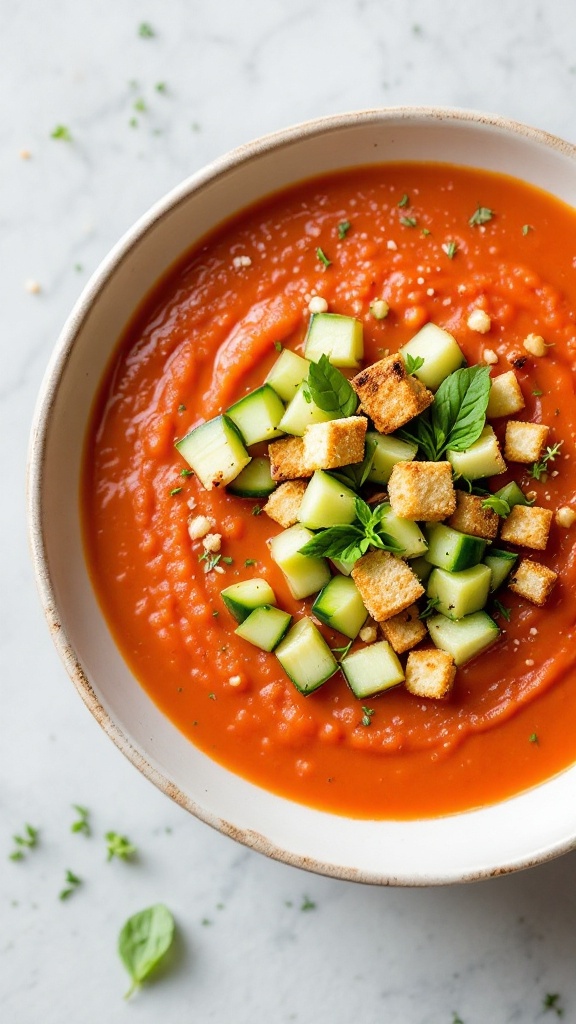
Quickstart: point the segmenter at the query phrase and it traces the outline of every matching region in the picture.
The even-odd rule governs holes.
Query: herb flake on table
[[[149,39],[155,37],[155,31],[151,25],[147,22],[141,22],[138,28],[138,35],[142,38]]]
[[[73,137],[69,128],[65,125],[59,124],[54,128],[50,134],[50,137],[53,139],[62,141],[71,142]]]
[[[316,909],[316,903],[309,898],[308,896],[304,896],[302,902],[300,906],[300,911],[307,912]]]
[[[36,847],[38,843],[39,830],[27,823],[26,823],[22,832],[13,836],[13,841],[16,847],[9,856],[9,860],[18,861],[23,860],[25,856],[25,851]]]
[[[131,979],[131,984],[124,998],[129,998],[151,974],[168,952],[173,942],[175,933],[175,922],[170,910],[163,904],[156,904],[133,915],[125,922],[119,934],[118,949],[119,955]]]
[[[82,833],[87,836],[91,835],[91,830],[89,822],[89,810],[81,805],[72,804],[72,808],[77,812],[77,817],[70,827],[71,832],[76,833]]]
[[[59,892],[59,899],[63,901],[68,899],[77,889],[82,883],[82,879],[69,869],[67,869],[65,877],[65,887]]]
[[[116,857],[122,860],[128,860],[134,857],[137,852],[135,845],[131,843],[128,837],[122,835],[114,831],[110,831],[105,834],[105,838],[107,850],[107,860],[109,861]]]
[[[559,993],[548,993],[544,996],[542,1007],[545,1012],[549,1010],[555,1012],[558,1017],[562,1017],[564,1014],[564,1008],[559,1005],[560,995]]]

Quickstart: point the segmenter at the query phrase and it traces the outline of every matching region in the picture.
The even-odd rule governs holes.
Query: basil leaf
[[[338,525],[320,531],[304,545],[299,549],[299,553],[307,556],[320,557],[340,558],[345,561],[351,561],[352,558],[344,556],[344,552],[360,543],[364,536],[362,528],[352,525]]]
[[[367,526],[371,523],[373,512],[366,502],[365,502],[360,498],[356,498],[355,505],[356,516],[363,526]]]
[[[118,952],[133,982],[124,998],[128,998],[150,974],[168,951],[173,941],[175,928],[173,916],[164,904],[156,904],[135,914],[127,920],[121,930],[118,941]]]
[[[414,357],[409,353],[406,354],[405,359],[406,370],[408,374],[413,374],[419,369],[423,366],[425,361],[423,357],[419,356]]]
[[[307,384],[313,400],[318,407],[324,411],[336,412],[343,418],[354,414],[358,405],[358,398],[346,377],[335,367],[331,365],[327,356],[323,354],[317,362],[311,362]]]
[[[431,424],[429,408],[413,419],[404,427],[395,432],[395,436],[410,443],[416,444],[429,461],[436,461],[438,457],[435,434]]]
[[[437,392],[432,406],[431,423],[435,438],[437,457],[448,449],[456,451],[465,451],[478,439],[485,424],[485,417],[491,384],[489,366],[473,366],[456,370],[443,381]]]
[[[506,518],[510,513],[511,509],[509,503],[505,499],[497,497],[496,495],[490,495],[481,502],[482,508],[491,509],[497,513],[499,517]]]

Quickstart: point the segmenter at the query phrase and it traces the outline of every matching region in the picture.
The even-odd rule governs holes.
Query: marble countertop
[[[58,660],[41,613],[27,550],[24,487],[27,438],[36,394],[53,344],[80,289],[113,243],[153,201],[212,158],[263,133],[323,114],[386,105],[435,103],[502,113],[576,141],[574,103],[576,92],[576,9],[555,0],[485,0],[481,5],[452,0],[329,0],[170,1],[27,0],[3,5],[0,41],[0,252],[2,307],[0,400],[2,565],[0,763],[0,1019],[6,1024],[206,1022],[246,1024],[261,1020],[307,1024],[390,1021],[405,1024],[477,1024],[553,1020],[563,1008],[566,1020],[576,1019],[576,983],[573,964],[576,931],[575,854],[515,876],[455,888],[414,890],[376,889],[312,875],[254,854],[195,820],[153,788],[122,756],[88,714]],[[171,968],[127,1003],[122,998],[128,983],[115,949],[119,928],[129,913],[161,900],[172,908],[178,923],[178,942]],[[103,834],[110,829],[127,834],[140,851],[135,862],[106,861]],[[39,844],[20,861],[10,861],[13,839],[27,823],[39,829]],[[89,809],[92,836],[71,832],[75,803]],[[59,900],[67,869],[82,880],[69,900]]]

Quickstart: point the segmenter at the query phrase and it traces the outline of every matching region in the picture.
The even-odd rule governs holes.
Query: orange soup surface
[[[545,607],[538,608],[504,589],[497,595],[504,612],[488,607],[503,631],[497,645],[460,669],[449,698],[437,701],[414,697],[401,686],[363,703],[353,696],[340,672],[309,696],[299,694],[274,657],[233,635],[236,624],[219,596],[225,586],[254,576],[268,580],[280,606],[296,617],[310,613],[311,600],[296,602],[269,555],[267,541],[282,529],[260,510],[263,502],[233,496],[224,489],[205,490],[193,475],[180,475],[185,465],[173,443],[198,423],[215,416],[262,383],[282,346],[302,354],[312,296],[323,296],[330,312],[356,317],[363,323],[366,366],[403,345],[429,320],[452,332],[470,364],[489,362],[495,375],[514,368],[527,406],[516,418],[550,425],[549,446],[562,445],[538,481],[527,466],[514,462],[497,486],[513,478],[546,509],[576,505],[574,366],[576,347],[576,214],[549,196],[507,177],[445,165],[398,164],[357,170],[305,182],[250,209],[203,241],[150,295],[116,353],[95,408],[86,448],[82,501],[87,557],[99,600],[123,655],[154,702],[205,754],[261,786],[305,804],[356,817],[405,818],[439,815],[489,804],[534,785],[567,767],[576,759],[576,674],[574,666],[576,603],[576,528],[553,523],[545,552],[513,549],[556,570],[560,577]],[[220,558],[211,569],[201,540],[191,540],[187,524],[198,515],[210,516],[221,539]],[[491,329],[483,335],[467,326],[472,309],[488,313]],[[543,357],[532,356],[522,344],[530,333],[542,337],[548,346]],[[347,638],[321,627],[330,647],[343,648]],[[370,305],[381,298],[390,306],[388,316],[377,320]],[[502,441],[505,421],[493,423]],[[491,214],[473,217],[480,207]]]

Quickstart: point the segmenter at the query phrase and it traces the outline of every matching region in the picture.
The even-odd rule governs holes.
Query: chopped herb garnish
[[[312,400],[312,397],[310,391],[307,387],[303,386],[302,393],[304,398],[307,403],[307,404],[311,404]]]
[[[452,241],[443,244],[441,248],[445,253],[449,259],[453,259],[457,251],[458,247],[456,242]]]
[[[405,192],[402,197],[398,203],[398,207],[403,208],[409,206],[409,197]]]
[[[183,487],[182,486],[178,486],[173,488],[169,491],[170,496],[175,496],[181,493],[183,489]]]
[[[490,509],[496,512],[500,517],[505,518],[510,514],[511,509],[508,501],[495,495],[491,495],[484,499],[481,504],[482,508],[486,509]]]
[[[161,81],[157,83],[156,82],[155,89],[158,93],[165,94],[167,91],[167,86],[166,82],[162,81]]]
[[[244,562],[244,566],[246,567],[250,567],[256,564],[256,560],[251,558],[247,558]]]
[[[386,503],[379,504],[373,509],[359,497],[355,498],[356,519],[351,525],[339,525],[320,530],[300,549],[300,553],[309,556],[320,556],[340,559],[346,562],[354,562],[367,552],[370,546],[380,549],[398,553],[402,550],[394,539],[386,534],[382,528],[385,519],[390,510],[390,505]]]
[[[428,237],[431,233],[431,231],[427,228],[422,228],[421,233],[422,236],[424,237]]]
[[[75,263],[74,266],[74,270],[79,273],[83,272],[84,266],[80,263]]]
[[[76,890],[81,885],[82,880],[69,869],[66,872],[65,880],[66,884],[59,894],[59,900],[67,900]]]
[[[53,129],[51,133],[51,138],[53,139],[70,142],[72,141],[72,135],[68,127],[60,124]]]
[[[252,508],[251,515],[256,516],[257,516],[261,514],[263,510],[262,509],[259,505],[256,505]]]
[[[199,562],[206,561],[206,565],[205,572],[207,573],[216,567],[222,559],[222,555],[219,553],[215,553],[205,550],[198,558]]]
[[[532,395],[536,397],[538,397],[543,395],[543,391],[542,390],[538,388],[534,388],[532,391]]]
[[[340,661],[347,655],[352,645],[353,641],[351,639],[345,646],[339,647],[331,648],[333,654],[341,656],[337,659]]]
[[[281,342],[279,341],[275,341],[274,343],[274,347],[276,351],[281,352],[283,350],[283,346]]]
[[[453,1012],[453,1019],[452,1024],[464,1024],[464,1023],[460,1017],[459,1014],[454,1011]]]
[[[129,123],[130,127],[135,128],[137,128],[139,125],[138,119],[136,117],[132,117],[131,119],[130,117]]]
[[[419,369],[423,366],[425,361],[423,357],[419,356],[415,357],[408,353],[405,357],[405,361],[406,369],[409,374],[413,374]]]
[[[129,998],[132,994],[148,977],[168,951],[173,941],[175,929],[174,917],[164,904],[158,904],[139,912],[128,919],[121,930],[118,942],[118,952],[130,976],[132,983],[124,998]]]
[[[139,26],[138,31],[138,35],[142,38],[152,38],[155,36],[155,32],[151,25],[147,22],[142,22]]]
[[[35,848],[38,844],[38,840],[39,830],[26,822],[23,830],[23,834],[17,834],[13,836],[13,840],[17,848],[9,855],[9,859],[16,861],[24,860],[24,850]]]
[[[209,699],[214,700],[216,700],[216,695],[214,692],[210,692],[208,695]],[[228,648],[226,646],[221,649],[224,651]]]
[[[529,472],[531,477],[536,480],[539,481],[547,469],[548,463],[554,461],[558,455],[563,442],[561,441],[551,447],[547,447],[545,454],[540,461],[534,463],[530,468]]]
[[[494,216],[494,211],[486,207],[479,205],[474,213],[470,218],[468,222],[470,226],[475,226],[482,225],[489,222]]]
[[[358,405],[358,398],[346,377],[342,374],[338,368],[333,366],[326,355],[322,354],[317,362],[311,362],[307,381],[307,385],[312,399],[318,407],[324,411],[337,412],[341,418],[353,415]],[[306,388],[303,392],[306,398]]]
[[[405,427],[397,432],[397,436],[418,446],[430,461],[438,461],[446,450],[465,451],[478,439],[485,424],[485,417],[491,385],[489,366],[476,366],[460,368],[447,376],[438,389],[433,405],[415,418]]]
[[[134,856],[137,852],[135,847],[126,836],[123,836],[114,831],[108,831],[105,836],[107,851],[107,860],[109,861],[116,857],[122,860],[127,860]]]
[[[311,910],[316,909],[316,903],[311,900],[306,896],[304,896],[299,910],[306,912]]]
[[[217,611],[216,609],[212,611],[212,616],[214,617],[218,617],[220,613],[218,609]]]
[[[316,251],[316,255],[318,259],[323,265],[326,269],[330,266],[332,262],[326,255],[321,247],[317,247]]]
[[[375,710],[367,706],[362,706],[363,716],[361,722],[362,725],[366,727],[371,725],[372,718],[375,714]]]
[[[146,112],[147,106],[145,100],[141,97],[134,102],[133,107],[136,111],[141,113]]]
[[[554,1011],[558,1017],[564,1016],[564,1009],[559,1005],[560,995],[557,993],[547,993],[543,1000],[543,1009],[547,1011],[548,1010]]]
[[[225,564],[229,565],[233,564],[233,558],[230,556],[224,556],[223,555],[222,560]]]
[[[404,226],[411,228],[417,227],[417,219],[413,217],[402,216],[400,219],[400,223]]]
[[[501,603],[498,599],[494,599],[494,608],[496,613],[502,616],[506,621],[506,622],[510,622],[511,616],[511,610],[506,606]]]
[[[529,224],[524,224],[522,228],[522,233],[525,237],[530,231],[534,230],[533,226]]]
[[[422,621],[428,618],[433,614],[439,603],[439,597],[432,597],[428,598],[427,602],[419,617]]]
[[[351,221],[345,220],[339,223],[337,228],[338,236],[339,240],[343,240],[351,228]]]
[[[530,743],[538,745],[539,741],[537,733],[533,732],[535,733],[530,734],[529,739]]]
[[[194,473],[192,469],[185,468],[181,470],[180,469],[179,475],[182,477],[190,477],[194,475]]]
[[[74,821],[71,826],[71,832],[76,833],[82,832],[84,834],[88,836],[91,834],[91,830],[89,822],[89,813],[88,809],[80,805],[72,805],[73,809],[77,812],[78,816],[77,820]]]

